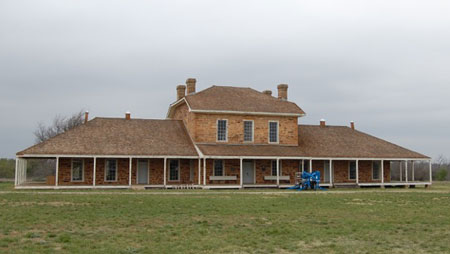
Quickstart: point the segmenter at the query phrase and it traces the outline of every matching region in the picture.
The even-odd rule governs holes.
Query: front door
[[[138,160],[138,175],[137,173],[138,180],[138,184],[148,184],[149,175],[148,172],[148,161],[146,160]]]
[[[244,161],[243,164],[243,184],[254,184],[255,182],[254,173],[254,165],[253,161]]]

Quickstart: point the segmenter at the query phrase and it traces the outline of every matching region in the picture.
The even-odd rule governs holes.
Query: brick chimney
[[[326,127],[326,123],[325,119],[321,119],[320,122],[320,127]]]
[[[265,94],[269,96],[272,96],[272,91],[270,90],[267,90],[263,91],[263,94]]]
[[[354,130],[355,130],[355,125],[354,121],[351,121],[350,124],[351,129]]]
[[[86,111],[85,113],[85,117],[84,121],[85,125],[89,120],[89,111]]]
[[[186,81],[187,91],[187,95],[192,94],[196,92],[196,79],[194,78],[188,78]]]
[[[125,118],[126,120],[130,120],[131,118],[131,114],[128,110],[125,114]]]
[[[287,100],[288,96],[288,85],[286,84],[281,84],[277,86],[278,90],[278,98],[282,100]]]
[[[177,101],[185,97],[186,86],[184,85],[178,85],[176,89],[177,89]]]

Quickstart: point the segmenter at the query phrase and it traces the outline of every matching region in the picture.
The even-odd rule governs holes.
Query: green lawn
[[[282,191],[277,193],[255,194],[244,191],[221,192],[197,191],[187,195],[121,195],[113,191],[97,194],[82,191],[85,195],[55,194],[35,194],[31,191],[20,191],[13,193],[0,193],[0,253],[312,253],[450,253],[450,183],[440,183],[427,190],[422,188],[399,193],[395,189],[382,191],[375,189],[373,193],[367,193],[367,189],[357,190],[353,193],[335,191],[317,194]],[[0,191],[12,191],[11,183],[0,183]],[[286,192],[295,194],[282,194]]]

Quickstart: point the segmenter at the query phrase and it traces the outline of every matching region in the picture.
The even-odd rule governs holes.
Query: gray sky
[[[56,114],[67,115],[82,109],[90,110],[92,116],[109,116],[122,117],[126,110],[132,111],[132,117],[147,118],[164,118],[169,104],[176,98],[175,87],[190,77],[198,78],[197,90],[214,85],[248,86],[259,90],[272,89],[275,93],[277,83],[289,83],[289,97],[309,114],[299,122],[318,124],[322,117],[331,125],[347,125],[353,119],[358,129],[422,153],[435,157],[441,153],[450,158],[450,102],[450,1],[381,0],[329,1],[314,0],[308,1],[233,1],[201,1],[65,0],[44,1],[0,0],[0,157],[13,157],[16,152],[34,144],[33,132],[39,122],[49,123]]]

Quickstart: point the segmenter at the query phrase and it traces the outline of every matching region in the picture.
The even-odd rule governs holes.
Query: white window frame
[[[105,164],[104,177],[104,181],[107,182],[117,182],[118,180],[119,169],[118,166],[118,159],[105,159]],[[115,180],[107,180],[108,161],[115,161],[116,167],[116,169]]]
[[[246,143],[253,143],[254,141],[254,132],[255,128],[254,124],[254,120],[243,120],[243,141]],[[250,141],[246,141],[245,138],[245,122],[251,122],[252,124],[252,136]]]
[[[217,160],[214,160],[213,163],[213,176],[220,176],[218,177],[226,176],[225,169],[225,160],[221,159],[217,159]],[[222,175],[217,175],[214,173],[216,173],[215,171],[216,161],[220,161],[219,160],[222,161]]]
[[[169,165],[168,166],[169,171],[168,174],[168,181],[171,182],[180,182],[181,180],[181,176],[180,178],[181,172],[181,160],[179,159],[169,159],[168,162]],[[177,180],[171,180],[171,176],[170,171],[171,170],[170,163],[172,161],[178,161],[178,171]]]
[[[268,123],[268,143],[271,144],[279,144],[280,140],[279,133],[280,129],[279,131],[279,121],[277,120],[270,120]],[[270,132],[271,128],[270,127],[271,123],[276,123],[277,125],[277,141],[275,142],[271,142],[270,136]]]
[[[349,161],[348,164],[348,180],[355,181],[356,181],[357,174],[356,171],[358,170],[357,167],[357,162],[355,161]],[[352,180],[350,172],[351,170],[351,163],[354,162],[355,164],[355,178],[353,179]]]
[[[71,161],[71,182],[84,182],[85,176],[84,177],[85,173],[85,160],[83,159],[72,158]],[[73,162],[76,160],[81,160],[82,164],[82,179],[80,180],[74,180],[73,177]]]
[[[228,142],[228,119],[217,119],[216,124],[216,142]],[[219,121],[224,121],[226,122],[225,135],[225,140],[219,140]]]
[[[381,163],[383,162],[379,161],[372,161],[372,170],[371,172],[372,176],[372,180],[377,181],[381,180]],[[379,163],[378,174],[379,178],[378,179],[374,178],[374,165],[375,163]]]

